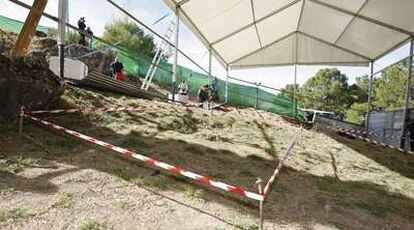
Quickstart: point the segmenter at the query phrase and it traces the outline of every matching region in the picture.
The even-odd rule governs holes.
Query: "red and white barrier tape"
[[[98,145],[119,153],[123,156],[140,160],[150,165],[155,166],[173,173],[178,174],[205,184],[221,189],[230,193],[235,194],[255,200],[259,201],[263,201],[263,195],[247,191],[241,188],[235,187],[221,182],[215,181],[207,177],[202,176],[179,168],[156,160],[136,153],[125,149],[120,147],[115,146],[106,142],[100,141],[96,139],[86,135],[80,133],[49,122],[28,115],[24,115],[24,117],[33,121],[38,122],[70,135],[84,140],[90,143]]]
[[[341,128],[336,128],[328,127],[328,128],[339,132],[344,133],[355,138],[363,140],[367,142],[369,142],[379,146],[389,148],[398,150],[398,151],[413,155],[414,155],[414,152],[397,147],[381,142],[371,139],[370,138],[357,135],[355,133],[351,132],[350,133],[347,129]]]
[[[62,114],[79,113],[98,112],[111,112],[130,111],[134,111],[143,109],[145,107],[143,107],[124,106],[126,107],[107,107],[97,108],[77,109],[65,109],[67,110],[62,109],[46,111],[47,110],[33,111],[29,111],[25,113],[27,114],[37,115],[40,114]]]
[[[263,191],[263,193],[262,195],[266,196],[271,190],[274,182],[282,167],[284,163],[289,157],[293,152],[294,151],[292,151],[297,141],[297,138],[295,138],[292,142],[287,151],[285,155],[282,160],[280,160],[278,164],[271,177],[267,183]]]

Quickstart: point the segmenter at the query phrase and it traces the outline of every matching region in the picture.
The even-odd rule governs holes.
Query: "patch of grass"
[[[202,199],[205,195],[204,191],[193,186],[186,186],[185,191],[185,196],[193,199]]]
[[[121,209],[125,211],[128,210],[129,210],[135,206],[135,203],[133,201],[127,200],[120,200],[118,204]]]
[[[249,172],[251,171],[245,169],[241,169],[240,172],[240,174],[247,177],[251,177],[254,176],[253,173]]]
[[[16,159],[0,159],[0,171],[14,173],[18,172],[21,169],[25,167],[33,167],[39,164],[40,160],[39,158],[35,158],[29,157],[27,158],[19,157]]]
[[[148,186],[157,188],[163,190],[167,189],[169,186],[170,185],[174,184],[175,182],[173,179],[165,177],[166,176],[160,175],[156,175],[158,176],[151,176],[144,178],[143,183],[144,184]]]
[[[129,171],[124,165],[120,165],[116,164],[117,165],[113,165],[111,169],[111,173],[116,176],[123,179],[128,181],[132,179],[133,177],[133,176]]]
[[[260,228],[255,224],[240,224],[236,226],[239,227],[237,228],[244,230],[257,230]]]
[[[221,173],[217,171],[208,170],[208,171],[205,172],[205,173],[207,176],[212,178],[213,179],[223,179],[224,177],[225,176]]]
[[[70,208],[74,205],[75,201],[74,202],[74,197],[73,193],[62,193],[54,204],[52,204],[53,209],[54,208]]]
[[[80,229],[83,230],[98,230],[102,229],[102,224],[97,220],[88,219],[81,225]]]
[[[24,209],[18,208],[12,208],[14,209],[4,210],[0,210],[0,222],[3,222],[9,220],[14,220],[26,218],[28,215]]]
[[[187,151],[194,154],[199,155],[205,155],[204,150],[204,149],[198,146],[190,144],[189,144],[184,147],[186,151]]]
[[[355,205],[355,206],[361,209],[368,211],[369,213],[378,217],[386,217],[386,210],[379,205],[375,199],[366,199],[362,198],[352,203]]]

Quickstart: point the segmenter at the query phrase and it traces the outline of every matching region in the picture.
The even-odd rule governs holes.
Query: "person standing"
[[[92,45],[93,33],[91,29],[89,28],[91,27],[87,27],[86,32],[85,30],[87,37],[88,35],[88,44],[90,49],[92,49]]]
[[[206,103],[210,98],[210,92],[209,85],[204,85],[204,86],[200,88],[197,94],[198,98],[198,105],[199,107],[203,107],[205,101]]]
[[[188,84],[186,79],[183,79],[181,83],[178,86],[178,93],[182,95],[187,95],[188,93]]]
[[[116,80],[123,81],[124,77],[122,71],[124,67],[123,66],[122,62],[120,62],[118,58],[115,58],[115,61],[110,64],[110,67],[112,71],[113,76]]]
[[[81,17],[78,21],[78,27],[80,31],[80,33],[79,31],[80,37],[79,44],[82,45],[86,46],[85,36],[86,30],[85,32],[86,26],[85,21],[85,17]]]

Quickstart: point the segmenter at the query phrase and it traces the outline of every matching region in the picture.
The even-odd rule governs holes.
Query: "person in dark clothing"
[[[78,20],[78,27],[80,31],[80,37],[79,44],[82,45],[86,46],[85,35],[86,31],[85,30],[86,28],[85,19],[86,18],[82,17]]]
[[[412,151],[414,151],[414,120],[409,118],[409,121],[408,119],[406,130],[407,128],[407,132],[409,135],[409,149]]]
[[[212,100],[214,101],[218,101],[219,97],[219,86],[217,78],[215,78],[213,82],[210,86]]]
[[[91,27],[87,27],[86,31],[85,31],[88,37],[88,43],[90,48],[92,48],[92,45],[93,33],[90,28]]]
[[[197,95],[198,97],[198,103],[199,107],[203,107],[203,103],[209,100],[210,98],[210,92],[209,85],[204,85],[204,86],[200,88]]]
[[[113,76],[116,80],[123,81],[124,77],[122,72],[123,68],[124,68],[122,63],[116,57],[115,61],[110,64],[110,67],[112,71],[113,75]]]

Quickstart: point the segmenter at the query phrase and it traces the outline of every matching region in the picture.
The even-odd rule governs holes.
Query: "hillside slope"
[[[0,228],[39,229],[55,228],[75,229],[96,227],[118,229],[256,229],[258,214],[257,204],[237,199],[222,192],[213,191],[181,178],[155,170],[141,163],[119,157],[115,154],[61,135],[46,128],[25,122],[24,131],[25,136],[20,141],[14,124],[0,125]],[[91,107],[135,105],[141,107],[142,111],[110,113],[92,113],[80,116],[76,114],[50,117],[45,118],[60,125],[203,175],[256,192],[255,180],[259,177],[267,181],[282,155],[299,129],[277,115],[251,109],[232,109],[228,112],[216,111],[212,115],[206,110],[89,91],[69,87],[63,94],[60,107]],[[414,158],[393,150],[379,148],[373,145],[333,134],[331,136],[311,130],[303,130],[301,142],[295,147],[293,156],[286,162],[274,190],[265,205],[265,229],[322,229],[414,229]]]

